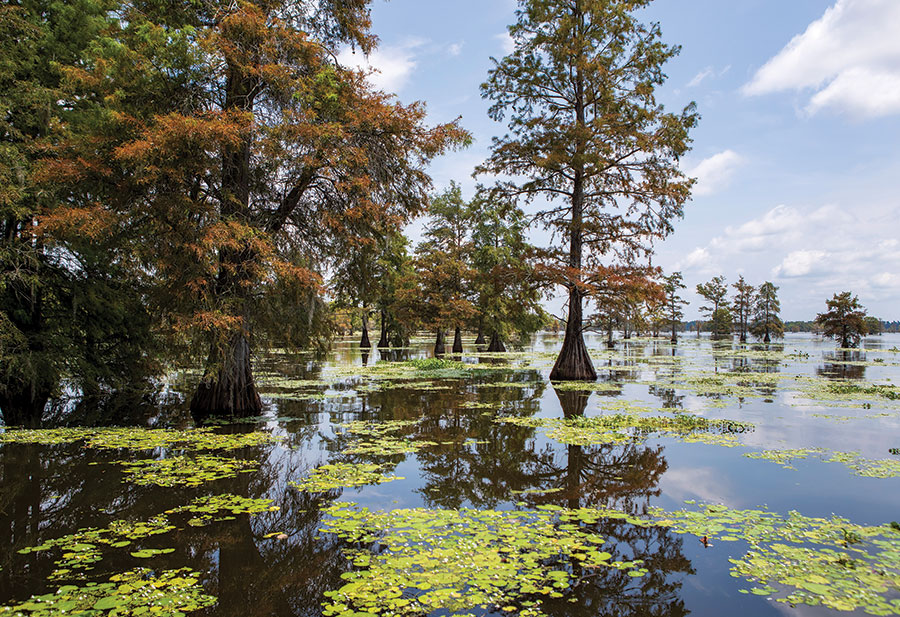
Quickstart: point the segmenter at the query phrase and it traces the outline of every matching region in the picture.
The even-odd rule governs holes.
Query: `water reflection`
[[[823,360],[822,365],[816,368],[816,376],[838,379],[861,380],[865,379],[866,363],[866,355],[865,351],[859,350],[841,350],[833,352],[823,352],[822,356]]]

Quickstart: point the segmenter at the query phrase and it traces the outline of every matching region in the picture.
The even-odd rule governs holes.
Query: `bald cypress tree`
[[[551,374],[552,379],[595,380],[596,374],[583,339],[583,298],[592,294],[596,271],[620,263],[631,264],[650,253],[653,241],[673,231],[673,221],[681,216],[693,182],[679,170],[678,160],[690,147],[689,131],[699,121],[693,103],[677,113],[668,113],[656,99],[655,91],[666,79],[662,66],[679,52],[679,47],[662,43],[659,24],[642,24],[633,13],[647,6],[651,0],[520,0],[516,23],[509,28],[515,50],[495,63],[482,87],[483,96],[494,101],[489,113],[494,120],[508,122],[509,133],[494,140],[491,155],[478,172],[515,177],[497,184],[494,191],[508,198],[530,201],[540,197],[550,201],[537,218],[560,239],[551,269],[557,282],[568,289],[568,315],[564,344]]]

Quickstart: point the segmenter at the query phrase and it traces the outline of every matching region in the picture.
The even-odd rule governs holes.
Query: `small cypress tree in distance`
[[[772,338],[782,338],[784,334],[784,325],[779,316],[780,310],[780,302],[777,295],[778,287],[770,282],[765,282],[758,288],[754,305],[754,316],[750,326],[750,331],[756,338],[761,339],[766,343],[771,342]]]

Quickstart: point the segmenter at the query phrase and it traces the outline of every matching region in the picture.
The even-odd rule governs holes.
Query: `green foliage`
[[[708,304],[700,307],[700,311],[706,313],[711,323],[713,335],[717,337],[726,337],[731,335],[732,329],[732,318],[729,301],[727,297],[728,290],[724,276],[716,276],[710,282],[696,285],[696,292],[706,300]]]
[[[663,290],[665,295],[664,308],[667,324],[671,331],[671,338],[673,342],[677,340],[677,336],[676,331],[680,324],[683,317],[683,306],[689,303],[680,296],[680,290],[685,289],[681,272],[675,272],[663,278]]]
[[[393,476],[388,476],[381,473],[383,466],[376,464],[364,464],[337,463],[320,465],[302,480],[289,483],[302,491],[313,492],[324,492],[336,489],[363,486],[373,484],[380,484],[404,478]]]
[[[527,512],[501,512],[489,510],[440,510],[410,509],[376,512],[350,504],[339,503],[327,508],[331,518],[325,522],[324,531],[338,536],[350,543],[379,543],[380,551],[350,550],[346,553],[356,569],[341,576],[346,582],[341,588],[326,593],[324,615],[329,616],[355,611],[376,614],[411,615],[426,614],[439,609],[456,613],[475,612],[499,608],[525,615],[539,615],[543,598],[561,598],[580,582],[571,569],[617,568],[638,577],[646,573],[641,561],[623,562],[612,561],[612,555],[601,548],[606,540],[580,523],[597,521],[589,515],[550,508]]]
[[[179,456],[155,459],[119,461],[115,463],[123,467],[124,480],[137,485],[153,485],[165,487],[180,486],[194,487],[220,479],[235,477],[240,473],[252,472],[259,466],[258,462],[228,458],[210,455],[199,455],[195,456]]]
[[[92,428],[74,427],[51,429],[13,429],[0,433],[0,443],[34,443],[47,445],[68,443],[85,442],[86,447],[104,449],[119,449],[146,450],[178,447],[190,450],[232,450],[268,444],[279,439],[270,433],[261,431],[244,433],[224,434],[214,432],[210,427],[180,430],[165,429],[129,428]]]
[[[215,604],[216,598],[203,593],[199,580],[199,574],[187,568],[174,570],[156,571],[145,568],[139,568],[111,576],[108,582],[101,583],[91,582],[83,586],[65,585],[53,593],[33,597],[29,600],[19,604],[0,608],[0,615],[40,617],[52,617],[60,615],[107,615],[111,617],[136,617],[152,615],[160,617],[181,617],[186,613],[207,608]]]
[[[196,515],[188,520],[188,525],[196,527],[203,527],[215,522],[233,520],[237,515],[248,514],[252,516],[263,512],[278,511],[278,507],[272,505],[272,499],[251,498],[230,494],[223,494],[198,498],[186,505],[167,510],[165,514],[173,514],[188,513]]]
[[[510,416],[497,417],[494,422],[547,429],[547,436],[565,444],[578,446],[623,443],[642,439],[653,433],[677,438],[687,442],[699,442],[730,446],[740,445],[734,435],[754,430],[751,424],[728,420],[712,420],[688,414],[679,414],[672,417],[656,416],[643,416],[631,413],[557,419]]]
[[[753,317],[750,327],[750,331],[756,338],[761,339],[765,342],[769,342],[773,338],[782,338],[784,333],[784,324],[779,316],[780,310],[780,303],[777,296],[778,287],[770,282],[764,282],[759,288],[756,294],[756,300],[753,312]]]
[[[834,294],[832,299],[826,301],[827,311],[817,315],[816,321],[822,328],[825,335],[837,340],[842,348],[854,348],[858,346],[860,338],[867,333],[866,312],[855,295],[851,297],[851,291]]]

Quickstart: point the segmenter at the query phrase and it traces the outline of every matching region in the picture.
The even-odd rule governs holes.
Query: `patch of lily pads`
[[[268,432],[260,431],[244,433],[226,434],[214,432],[211,427],[205,427],[180,430],[170,429],[152,429],[140,427],[109,427],[97,428],[74,427],[70,428],[35,429],[9,429],[0,434],[0,443],[30,443],[44,445],[68,444],[82,442],[89,448],[104,449],[150,450],[158,448],[180,448],[188,450],[233,450],[263,445],[276,442],[279,438]]]
[[[604,537],[553,510],[517,511],[404,509],[389,511],[374,511],[347,503],[337,503],[326,509],[330,517],[324,524],[323,531],[340,537],[350,545],[377,543],[378,550],[347,548],[346,555],[355,568],[341,576],[345,582],[341,588],[326,593],[323,614],[327,617],[350,614],[421,615],[437,610],[454,613],[473,614],[496,610],[518,611],[520,615],[539,615],[542,601],[547,598],[561,598],[578,584],[579,576],[573,572],[574,567],[585,573],[600,568],[618,568],[637,578],[648,572],[640,561],[613,561],[611,552],[603,551]]]
[[[302,491],[313,492],[324,492],[337,489],[379,484],[404,479],[401,477],[384,475],[382,465],[374,464],[333,463],[321,465],[315,469],[304,479],[289,483]]]
[[[801,449],[766,450],[744,454],[744,457],[772,461],[788,469],[795,469],[792,463],[796,460],[804,459],[814,454],[827,462],[833,462],[842,463],[858,476],[872,478],[890,478],[900,476],[900,460],[888,459],[875,460],[862,457],[859,452],[830,452],[821,448],[799,448]]]
[[[186,613],[210,607],[216,603],[217,599],[204,593],[197,573],[187,568],[173,570],[157,571],[145,568],[138,568],[111,576],[106,583],[88,582],[81,586],[65,585],[58,588],[55,592],[33,597],[22,603],[0,607],[0,615],[14,617],[55,617],[63,615],[108,615],[112,617],[182,617]]]
[[[194,456],[177,456],[159,459],[147,459],[128,461],[116,461],[123,468],[124,480],[137,485],[152,485],[164,487],[182,486],[193,487],[217,480],[235,477],[241,473],[254,472],[259,466],[258,461],[243,460],[203,454]]]
[[[548,437],[564,444],[584,446],[623,443],[646,438],[650,434],[673,437],[689,442],[713,443],[717,445],[734,446],[740,445],[736,435],[754,430],[752,424],[728,420],[709,419],[688,414],[679,414],[672,416],[643,416],[631,413],[586,417],[582,416],[562,419],[507,416],[496,418],[494,422],[544,429]]]

